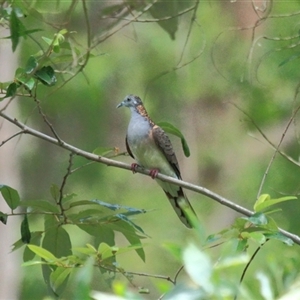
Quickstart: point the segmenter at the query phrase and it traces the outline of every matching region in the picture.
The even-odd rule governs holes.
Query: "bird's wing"
[[[130,148],[128,142],[127,137],[127,135],[125,139],[126,149],[127,151],[130,156],[135,159]]]
[[[157,125],[154,125],[152,129],[152,136],[155,142],[155,143],[161,152],[162,151],[166,158],[169,163],[174,170],[179,180],[180,178],[181,180],[181,173],[180,175],[179,165],[175,154],[170,140],[169,138],[162,128]]]

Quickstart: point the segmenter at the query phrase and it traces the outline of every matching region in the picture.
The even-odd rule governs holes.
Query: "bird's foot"
[[[137,172],[136,171],[139,166],[137,163],[132,163],[131,165],[131,169],[133,173],[133,174]]]
[[[155,179],[157,176],[159,172],[159,169],[151,169],[150,171],[150,175],[152,179]]]

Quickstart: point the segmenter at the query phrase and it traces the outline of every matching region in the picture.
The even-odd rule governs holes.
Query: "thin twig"
[[[258,199],[260,195],[267,176],[277,154],[278,153],[289,160],[289,161],[293,162],[292,159],[283,154],[279,149],[291,124],[295,118],[296,115],[300,109],[300,105],[294,110],[292,115],[289,120],[283,132],[279,142],[278,143],[276,147],[263,133],[259,127],[258,127],[249,114],[242,109],[237,105],[233,103],[230,103],[233,105],[247,116],[262,135],[274,148],[274,152],[265,171],[258,190],[257,197]],[[297,94],[295,94],[295,97],[297,97]],[[296,165],[300,165],[297,162]]]
[[[267,136],[262,130],[256,123],[250,115],[240,107],[236,104],[232,102],[227,102],[233,105],[245,115],[251,122],[258,131],[271,147],[275,150],[276,150],[276,146]],[[299,167],[300,167],[300,163],[279,149],[277,149],[277,152],[283,157],[290,162]]]
[[[175,274],[174,278],[173,282],[174,280],[174,285],[176,285],[177,279],[181,271],[183,270],[184,266],[182,265],[177,271]]]
[[[65,210],[63,206],[62,199],[63,201],[64,192],[64,188],[66,184],[68,178],[72,173],[72,172],[71,168],[73,163],[73,159],[74,153],[71,152],[69,158],[69,163],[67,169],[67,171],[63,178],[63,179],[59,192],[59,198],[57,202],[57,203],[61,210],[61,213],[64,218],[64,223],[67,223],[67,218],[64,212]]]
[[[190,25],[189,28],[184,45],[182,50],[181,55],[177,64],[177,66],[180,65],[181,62],[183,58],[188,42],[189,41],[193,26],[193,22],[194,23],[196,19],[196,15],[200,0],[198,0],[197,2],[196,0],[195,6],[193,8],[194,11],[190,21]]]
[[[84,57],[84,60],[82,64],[81,62],[79,69],[70,77],[63,82],[59,87],[52,91],[53,92],[48,95],[51,95],[52,94],[63,87],[81,72],[83,71],[87,64],[89,60],[91,51],[93,47],[91,45],[91,30],[89,20],[88,13],[85,0],[83,0],[82,3],[83,7],[84,17],[86,25],[87,33],[87,49],[85,53],[80,57]]]
[[[4,144],[12,139],[17,136],[19,136],[19,135],[24,133],[22,130],[14,134],[5,140],[1,142],[0,147],[4,145]]]
[[[240,283],[241,284],[245,276],[247,271],[251,264],[254,260],[255,257],[265,244],[268,240],[266,240],[266,242],[258,247],[257,248],[252,255],[248,262],[243,270],[240,280],[239,284]],[[236,300],[238,296],[238,290],[234,298],[234,300]]]
[[[62,143],[62,141],[58,134],[57,133],[53,126],[50,122],[45,114],[44,114],[40,104],[40,102],[35,95],[33,98],[37,105],[37,106],[39,113],[42,117],[45,123],[47,124],[51,131],[58,141]]]
[[[102,19],[117,19],[127,21],[131,21],[141,23],[149,23],[153,22],[157,23],[158,22],[167,21],[171,19],[176,18],[185,14],[193,10],[194,10],[195,6],[192,6],[180,12],[175,15],[163,17],[158,19],[152,18],[154,19],[138,19],[138,17],[133,18],[135,19],[124,18],[116,16],[104,16],[100,18]],[[199,2],[198,0],[197,2]]]
[[[280,140],[274,152],[273,156],[272,156],[264,174],[258,191],[257,197],[259,197],[261,193],[266,177],[276,156],[281,145],[290,126],[294,119],[300,108],[300,106],[298,106],[296,110],[293,113],[286,126],[284,131],[283,132]]]
[[[153,278],[162,279],[166,280],[174,284],[175,286],[175,281],[170,278],[172,277],[162,275],[158,275],[145,273],[139,272],[132,272],[126,271],[125,273],[129,275],[133,275],[147,277]]]
[[[111,32],[107,34],[102,37],[101,37],[97,40],[95,42],[91,47],[91,48],[95,48],[97,46],[101,43],[108,39],[110,37],[118,32],[132,23],[137,19],[140,17],[150,9],[158,0],[154,0],[153,2],[148,5],[140,12],[138,14],[135,18],[130,20],[126,22],[118,28]]]
[[[176,284],[175,280],[168,276],[153,274],[145,273],[141,272],[125,271],[119,270],[118,268],[114,269],[111,268],[106,266],[100,265],[99,267],[106,270],[111,272],[115,272],[118,271],[118,272],[123,274],[126,278],[126,275],[133,276],[149,277],[151,278],[162,279],[170,282],[174,285]],[[177,275],[177,271],[175,275]],[[184,266],[180,267],[183,268],[183,267]]]

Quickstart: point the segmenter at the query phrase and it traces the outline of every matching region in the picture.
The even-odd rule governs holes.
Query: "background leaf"
[[[156,124],[161,127],[165,132],[172,134],[180,138],[181,139],[181,143],[182,145],[183,151],[186,157],[189,157],[190,155],[190,151],[187,142],[184,137],[182,133],[181,133],[179,129],[178,129],[173,125],[167,122],[160,122]]]
[[[0,222],[3,222],[1,223],[6,224],[7,222],[8,215],[2,212],[0,212]]]
[[[20,198],[17,190],[5,185],[0,185],[0,191],[4,199],[9,207],[13,210],[17,208],[20,202]]]
[[[21,224],[21,239],[23,243],[28,243],[26,244],[30,243],[31,237],[31,233],[29,227],[28,218],[26,213],[24,217],[24,218]]]
[[[43,67],[35,72],[35,77],[45,85],[48,86],[52,86],[56,84],[57,80],[54,69],[50,66],[43,66]]]

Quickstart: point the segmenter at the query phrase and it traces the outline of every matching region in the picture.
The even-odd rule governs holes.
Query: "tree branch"
[[[16,119],[11,117],[4,113],[0,111],[0,116],[22,129],[23,133],[29,134],[46,141],[56,145],[69,151],[75,154],[86,158],[87,159],[107,165],[131,171],[131,165],[94,154],[75,147],[61,140],[56,139],[34,129],[27,126]],[[250,216],[254,214],[254,212],[223,197],[203,187],[190,183],[171,177],[158,173],[157,178],[170,183],[180,186],[184,188],[201,194],[206,196],[211,199],[216,201],[221,204],[230,208],[235,211],[240,213],[246,216]],[[285,230],[279,228],[279,232],[288,237],[296,243],[300,245],[300,237]],[[151,176],[149,170],[141,168],[137,168],[135,172],[150,176]]]

